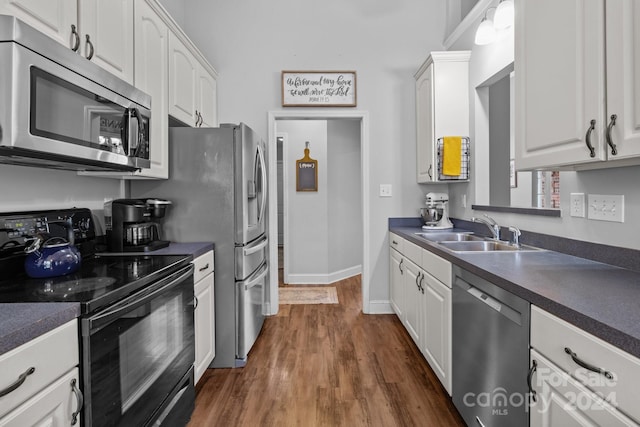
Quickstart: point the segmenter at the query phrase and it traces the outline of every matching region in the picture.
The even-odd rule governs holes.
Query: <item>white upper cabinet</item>
[[[437,151],[437,139],[446,136],[469,136],[469,65],[470,51],[449,51],[447,52],[433,52],[414,76],[416,81],[416,133],[417,183],[435,183],[440,182],[436,161]],[[447,183],[456,181],[446,180]]]
[[[80,29],[80,53],[85,57],[128,83],[133,84],[134,70],[134,3],[130,0],[80,0],[78,4],[80,19],[78,25]]]
[[[13,15],[62,44],[77,52],[101,67],[129,83],[133,83],[133,1],[126,0],[0,0],[0,13]]]
[[[633,23],[640,15],[640,6],[633,0],[589,0],[569,2],[551,0],[517,1],[515,37],[516,121],[516,168],[521,169],[570,169],[611,167],[639,163],[640,147],[640,74],[633,71],[640,58],[640,33],[634,31]]]
[[[0,14],[12,15],[17,17],[24,22],[49,36],[61,44],[71,48],[80,43],[77,25],[78,15],[77,0],[0,0]],[[75,35],[73,32],[72,25],[75,29]]]
[[[197,127],[204,126],[208,127],[217,126],[217,113],[216,94],[217,90],[215,74],[209,72],[188,46],[175,34],[171,32],[169,43],[169,114],[173,117],[190,126]]]
[[[136,172],[136,176],[159,178],[168,178],[168,54],[168,45],[169,31],[167,26],[146,0],[135,0],[135,50],[137,54],[135,58],[135,71],[134,82],[135,86],[150,95],[152,99],[150,139],[150,154],[151,168]]]

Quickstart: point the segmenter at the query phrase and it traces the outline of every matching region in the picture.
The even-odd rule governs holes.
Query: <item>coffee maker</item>
[[[447,193],[441,193],[429,192],[425,197],[426,208],[421,208],[420,212],[425,224],[421,227],[426,230],[441,230],[453,228],[453,225],[449,219],[448,214],[448,204],[449,198]]]
[[[117,199],[106,202],[104,206],[106,235],[109,252],[148,252],[168,246],[170,241],[161,240],[160,225],[157,221],[164,216],[167,208],[172,202],[160,199]]]

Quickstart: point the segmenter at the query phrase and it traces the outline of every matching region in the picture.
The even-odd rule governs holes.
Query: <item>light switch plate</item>
[[[380,184],[379,196],[382,197],[391,197],[392,195],[392,185],[390,184]]]
[[[575,217],[585,217],[585,193],[571,193],[570,206],[570,216]]]
[[[604,195],[588,194],[588,218],[594,220],[617,222],[624,222],[624,195]]]

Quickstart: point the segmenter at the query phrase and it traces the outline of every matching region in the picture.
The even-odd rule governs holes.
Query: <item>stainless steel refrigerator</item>
[[[216,368],[245,366],[248,353],[260,332],[264,320],[263,307],[269,276],[267,257],[268,240],[266,219],[267,203],[267,175],[264,143],[252,129],[242,123],[237,125],[223,125],[218,128],[169,128],[169,179],[161,181],[136,181],[131,183],[131,195],[136,198],[157,197],[173,201],[163,221],[164,239],[176,242],[213,241],[215,245],[214,253],[216,354],[211,366]]]

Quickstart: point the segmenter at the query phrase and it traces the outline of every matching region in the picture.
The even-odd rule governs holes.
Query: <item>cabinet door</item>
[[[199,64],[194,56],[180,40],[171,32],[169,32],[169,114],[189,126],[196,126],[196,120],[195,112],[197,109],[196,89]]]
[[[604,0],[565,1],[547,0],[526,1],[516,0],[517,9],[515,31],[516,129],[516,167],[520,169],[543,169],[606,160],[604,136],[605,123]],[[593,147],[593,157],[587,145],[587,135],[593,119],[595,123],[590,135],[590,142]]]
[[[606,147],[609,160],[640,156],[640,74],[637,70],[640,66],[640,31],[637,24],[640,20],[640,6],[636,0],[606,1],[606,50],[607,72],[607,118],[608,124],[612,124],[612,116],[615,115],[615,125],[611,127],[611,138],[616,147],[617,154],[613,155],[611,147]]]
[[[419,332],[419,312],[420,292],[418,287],[422,274],[422,270],[412,262],[405,258],[405,267],[404,273],[405,305],[405,316],[404,321],[405,327],[412,338],[418,347],[421,347]]]
[[[423,286],[425,290],[423,324],[423,354],[447,391],[451,394],[451,314],[452,310],[451,289],[444,285],[429,274],[424,274]]]
[[[536,401],[532,403],[530,411],[530,427],[543,427],[604,426],[608,427],[627,426],[638,426],[635,422],[625,416],[598,396],[581,385],[534,350],[531,350],[531,363],[536,363],[532,384],[536,394]]]
[[[403,320],[404,302],[404,271],[406,267],[404,263],[402,254],[390,247],[390,299],[392,307],[394,311],[400,320]]]
[[[77,30],[78,13],[77,8],[77,0],[0,0],[0,14],[14,15],[21,20],[52,38],[61,44],[70,48],[74,45],[75,41],[71,26],[75,25]]]
[[[135,0],[135,49],[137,53],[135,57],[135,86],[150,95],[152,99],[150,139],[150,152],[151,168],[138,171],[136,175],[159,178],[168,178],[168,89],[167,85],[168,77],[168,27],[149,5],[146,0]]]
[[[197,300],[197,305],[194,316],[195,326],[195,382],[197,383],[204,373],[215,356],[215,335],[214,294],[214,274],[212,273],[207,276],[194,285],[194,293]]]
[[[77,367],[70,371],[10,413],[0,419],[0,426],[13,427],[33,426],[64,427],[72,425],[77,426],[81,425],[77,420],[72,424],[74,414],[78,417],[80,396],[79,383],[79,371]]]
[[[80,53],[85,57],[128,83],[133,84],[134,64],[134,6],[132,0],[84,0],[79,2],[81,46]]]
[[[416,130],[417,170],[417,183],[424,183],[432,182],[435,175],[434,168],[434,143],[435,139],[433,113],[434,115],[433,82],[433,63],[426,68],[426,69],[416,80],[416,122],[417,126]]]
[[[217,112],[217,83],[215,77],[208,73],[206,69],[200,65],[199,68],[200,71],[198,77],[198,112],[201,117],[201,121],[198,126],[205,127],[218,127]]]

